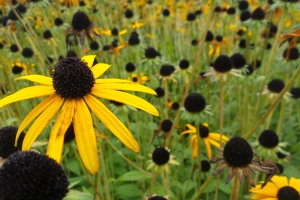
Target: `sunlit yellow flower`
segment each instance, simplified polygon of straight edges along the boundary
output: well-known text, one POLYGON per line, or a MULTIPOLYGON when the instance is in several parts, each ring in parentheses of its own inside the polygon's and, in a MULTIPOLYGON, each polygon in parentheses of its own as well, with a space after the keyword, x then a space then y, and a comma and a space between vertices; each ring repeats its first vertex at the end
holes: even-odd
MULTIPOLYGON (((204 141, 206 147, 207 153, 207 155, 209 159, 212 158, 212 154, 211 145, 213 145, 219 148, 220 148, 220 137, 221 137, 219 133, 210 133, 208 128, 208 124, 204 123, 203 124, 199 126, 199 130, 200 138, 202 138, 204 141)), ((198 155, 199 149, 199 144, 198 140, 197 131, 196 127, 193 126, 189 124, 186 124, 185 126, 188 130, 185 131, 181 133, 181 135, 188 134, 193 134, 190 141, 192 150, 192 154, 195 159, 198 155)), ((222 135, 222 143, 226 143, 229 139, 226 136, 222 135)))
POLYGON ((135 152, 139 152, 139 145, 132 135, 122 122, 101 102, 96 98, 98 97, 116 101, 133 106, 157 116, 159 114, 155 107, 146 101, 133 95, 121 91, 119 90, 137 91, 156 94, 152 89, 146 87, 127 80, 115 79, 110 78, 104 79, 96 79, 100 76, 111 66, 107 64, 101 63, 92 66, 96 55, 88 55, 80 59, 76 57, 67 57, 60 60, 56 66, 52 78, 40 75, 29 75, 18 78, 15 80, 28 80, 42 85, 27 87, 15 93, 0 100, 0 108, 12 102, 51 95, 35 107, 26 117, 20 125, 17 133, 16 142, 20 134, 35 118, 37 118, 30 127, 23 142, 22 150, 28 150, 44 129, 59 111, 59 113, 51 132, 47 152, 48 156, 60 163, 63 147, 64 139, 64 135, 70 124, 73 122, 77 147, 82 160, 87 169, 94 174, 98 172, 98 157, 96 139, 90 110, 101 120, 103 124, 129 148, 135 152))
POLYGON ((271 180, 272 182, 267 183, 265 187, 261 189, 262 182, 259 184, 254 188, 250 189, 250 192, 254 193, 251 198, 251 199, 256 200, 287 200, 300 199, 300 179, 297 179, 293 177, 288 181, 287 177, 283 176, 279 176, 275 175, 271 180))
POLYGON ((146 84, 144 83, 149 80, 149 77, 144 75, 145 74, 141 73, 138 75, 134 73, 130 76, 132 77, 128 77, 127 80, 130 80, 136 83, 142 84, 146 84))

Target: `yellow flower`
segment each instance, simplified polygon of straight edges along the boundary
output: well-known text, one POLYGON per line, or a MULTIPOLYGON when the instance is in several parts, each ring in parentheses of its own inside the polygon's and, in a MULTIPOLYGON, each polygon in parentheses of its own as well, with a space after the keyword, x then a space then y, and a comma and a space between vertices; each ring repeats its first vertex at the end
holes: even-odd
MULTIPOLYGON (((209 159, 212 158, 212 154, 211 145, 213 145, 219 148, 220 148, 220 134, 218 133, 210 133, 208 128, 208 124, 204 123, 203 124, 199 126, 200 138, 202 138, 204 141, 206 147, 207 153, 207 155, 209 159)), ((198 155, 199 149, 198 136, 196 135, 197 131, 196 127, 193 126, 189 124, 187 124, 185 125, 188 130, 185 131, 181 133, 181 135, 188 134, 193 134, 191 138, 191 141, 192 155, 195 159, 198 155)), ((229 139, 226 136, 222 135, 222 143, 226 143, 229 139)))
POLYGON ((89 110, 93 111, 96 116, 100 119, 105 126, 129 148, 135 152, 139 152, 139 145, 132 135, 122 122, 102 103, 98 101, 97 97, 116 101, 133 106, 157 116, 159 114, 155 107, 143 99, 118 90, 138 91, 153 94, 157 94, 151 89, 127 80, 115 79, 110 78, 104 79, 96 79, 100 76, 111 66, 107 64, 100 63, 92 67, 96 55, 88 55, 81 59, 76 57, 67 57, 60 60, 56 66, 53 74, 53 78, 40 75, 29 75, 18 78, 15 80, 28 80, 42 85, 33 86, 22 89, 15 93, 0 100, 0 108, 8 104, 22 100, 51 95, 39 104, 28 114, 19 127, 16 138, 16 142, 20 134, 35 118, 37 118, 28 130, 23 142, 22 150, 29 150, 33 143, 57 113, 60 109, 58 116, 52 129, 47 150, 47 155, 60 163, 64 140, 64 135, 70 124, 73 122, 76 141, 79 153, 84 164, 91 173, 96 174, 99 168, 96 138, 91 115, 89 110))
POLYGON ((131 75, 131 79, 129 76, 127 79, 127 80, 131 80, 136 83, 142 84, 146 84, 144 83, 149 80, 149 77, 144 75, 145 74, 141 73, 138 75, 134 73, 131 75))
POLYGON ((288 181, 287 177, 283 176, 276 176, 276 175, 270 180, 273 182, 269 182, 265 187, 261 189, 261 187, 262 183, 258 184, 255 188, 250 189, 250 193, 251 192, 255 194, 251 197, 251 199, 256 200, 285 200, 290 199, 288 200, 296 199, 298 200, 300 197, 300 179, 293 178, 293 177, 288 181))

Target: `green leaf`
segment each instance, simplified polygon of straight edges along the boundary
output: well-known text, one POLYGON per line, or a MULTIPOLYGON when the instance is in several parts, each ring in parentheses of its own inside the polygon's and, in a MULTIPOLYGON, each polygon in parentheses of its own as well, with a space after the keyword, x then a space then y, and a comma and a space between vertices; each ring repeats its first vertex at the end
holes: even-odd
POLYGON ((67 194, 67 196, 62 199, 65 200, 93 200, 93 197, 89 194, 81 192, 74 190, 70 190, 67 194))
POLYGON ((81 175, 81 170, 79 165, 76 159, 75 158, 71 158, 73 159, 68 160, 67 165, 67 169, 76 174, 77 175, 81 175))
POLYGON ((141 195, 142 195, 140 190, 137 185, 131 184, 127 184, 125 185, 124 185, 117 187, 116 192, 119 196, 120 198, 125 199, 129 199, 133 197, 137 197, 137 196, 141 197, 141 195))
POLYGON ((131 171, 123 175, 118 178, 118 181, 136 181, 143 180, 151 178, 152 177, 142 172, 138 171, 131 171))

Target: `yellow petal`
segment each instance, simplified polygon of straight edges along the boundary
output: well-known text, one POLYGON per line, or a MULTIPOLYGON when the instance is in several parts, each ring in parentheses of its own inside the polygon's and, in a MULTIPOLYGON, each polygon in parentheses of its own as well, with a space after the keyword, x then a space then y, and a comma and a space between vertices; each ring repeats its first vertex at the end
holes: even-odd
POLYGON ((8 104, 22 100, 45 96, 49 95, 55 92, 54 88, 51 86, 46 86, 40 85, 42 86, 33 86, 22 89, 18 91, 13 94, 6 97, 0 100, 0 108, 8 104))
POLYGON ((125 29, 121 31, 120 30, 119 35, 122 35, 126 33, 128 31, 125 29))
POLYGON ((183 132, 179 135, 181 136, 185 134, 191 134, 196 133, 196 132, 192 130, 188 130, 183 132))
POLYGON ((45 85, 53 85, 52 80, 52 78, 50 77, 48 77, 40 75, 26 75, 28 76, 24 76, 14 79, 17 80, 27 80, 37 83, 45 85))
POLYGON ((120 79, 108 78, 104 79, 96 79, 95 83, 97 84, 108 83, 132 83, 132 81, 120 79))
POLYGON ((56 98, 54 102, 37 118, 28 131, 24 139, 22 147, 22 150, 29 150, 31 146, 33 143, 44 129, 50 122, 57 112, 61 106, 63 102, 63 99, 61 98, 56 98))
POLYGON ((153 115, 158 116, 159 116, 159 112, 157 110, 153 105, 142 99, 133 95, 123 92, 105 89, 98 90, 94 91, 92 88, 92 94, 101 98, 103 98, 116 101, 122 103, 127 104, 145 111, 153 115))
POLYGON ((63 149, 64 140, 64 136, 72 121, 74 114, 75 100, 71 99, 67 99, 64 104, 60 112, 52 129, 47 150, 47 155, 55 160, 59 163, 60 163, 62 153, 63 149))
POLYGON ((287 177, 283 176, 278 176, 276 175, 271 178, 273 179, 271 179, 274 184, 279 188, 281 188, 285 186, 288 186, 288 182, 287 177))
POLYGON ((15 145, 16 147, 17 143, 19 137, 21 133, 28 124, 32 122, 37 116, 47 108, 58 98, 61 98, 58 95, 54 94, 44 100, 33 109, 25 118, 20 125, 17 132, 15 141, 15 145))
POLYGON ((104 63, 99 63, 97 64, 91 68, 92 71, 94 75, 94 78, 97 78, 103 74, 107 69, 111 67, 112 66, 104 63))
POLYGON ((212 139, 208 138, 206 138, 210 143, 211 144, 219 148, 220 148, 220 144, 212 139))
POLYGON ((198 139, 196 135, 194 135, 191 137, 191 141, 192 153, 193 158, 196 158, 198 155, 199 148, 198 145, 199 147, 198 143, 198 139))
POLYGON ((94 60, 96 56, 97 55, 85 55, 87 56, 83 56, 81 59, 81 61, 86 62, 88 67, 91 68, 94 62, 94 60))
POLYGON ((289 186, 290 186, 294 188, 299 192, 300 192, 300 179, 297 179, 293 177, 290 179, 289 186))
POLYGON ((88 108, 85 103, 82 99, 77 99, 75 105, 74 122, 73 120, 75 135, 76 142, 78 149, 79 153, 83 163, 90 173, 95 174, 97 173, 99 168, 98 157, 96 138, 96 137, 93 126, 91 115, 88 108))
POLYGON ((207 153, 208 158, 211 159, 212 157, 212 152, 210 144, 208 139, 205 138, 204 141, 206 147, 207 153))
POLYGON ((195 129, 197 128, 189 124, 186 124, 185 127, 186 127, 190 130, 194 131, 196 133, 197 130, 195 129))
POLYGON ((89 107, 105 126, 126 146, 130 149, 136 152, 139 152, 140 148, 137 142, 130 132, 126 127, 110 110, 106 108, 104 104, 99 101, 94 97, 91 95, 87 95, 83 98, 85 98, 86 102, 89 107))
POLYGON ((93 88, 93 91, 95 91, 103 89, 119 90, 123 90, 134 91, 143 92, 155 95, 157 95, 155 91, 148 87, 132 82, 130 83, 109 83, 99 84, 95 84, 93 88))

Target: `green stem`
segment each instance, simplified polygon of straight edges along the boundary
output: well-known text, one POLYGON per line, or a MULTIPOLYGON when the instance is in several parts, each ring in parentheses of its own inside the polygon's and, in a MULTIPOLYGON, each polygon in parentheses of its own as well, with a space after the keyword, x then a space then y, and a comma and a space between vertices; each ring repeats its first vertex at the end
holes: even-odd
POLYGON ((234 182, 233 189, 231 195, 231 200, 238 200, 239 188, 239 180, 237 175, 235 175, 234 178, 234 182))
POLYGON ((209 177, 211 178, 207 179, 207 181, 203 183, 202 187, 199 189, 192 199, 193 200, 198 200, 200 195, 201 195, 204 190, 214 178, 215 177, 209 177))

